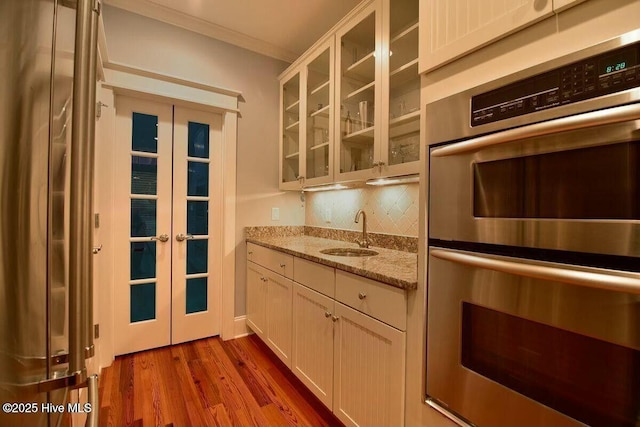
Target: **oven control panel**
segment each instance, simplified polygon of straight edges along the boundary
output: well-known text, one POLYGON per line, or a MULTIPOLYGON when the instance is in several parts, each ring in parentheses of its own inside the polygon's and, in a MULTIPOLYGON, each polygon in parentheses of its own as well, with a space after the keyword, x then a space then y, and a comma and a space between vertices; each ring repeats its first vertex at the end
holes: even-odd
POLYGON ((477 126, 563 105, 622 91, 640 86, 640 43, 631 45, 588 58, 472 97, 471 104, 471 127, 477 126))

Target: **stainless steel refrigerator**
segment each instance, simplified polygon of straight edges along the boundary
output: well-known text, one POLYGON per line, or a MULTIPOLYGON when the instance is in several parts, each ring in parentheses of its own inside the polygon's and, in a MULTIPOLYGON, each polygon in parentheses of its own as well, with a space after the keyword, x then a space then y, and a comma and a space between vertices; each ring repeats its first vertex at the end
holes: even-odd
POLYGON ((96 0, 0 0, 0 405, 0 426, 53 426, 70 424, 73 412, 86 412, 88 425, 97 425, 97 377, 87 375, 86 360, 93 356, 92 275, 92 227, 93 143, 95 123, 95 104, 97 28, 100 3, 96 0), (71 405, 71 390, 87 387, 90 406, 71 405))

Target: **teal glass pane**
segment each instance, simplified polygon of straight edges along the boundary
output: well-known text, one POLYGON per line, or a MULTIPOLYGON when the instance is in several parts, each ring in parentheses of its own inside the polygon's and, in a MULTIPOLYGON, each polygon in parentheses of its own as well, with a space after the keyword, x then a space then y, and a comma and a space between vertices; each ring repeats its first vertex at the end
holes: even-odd
POLYGON ((186 314, 205 311, 207 310, 207 278, 194 278, 192 279, 187 279, 186 284, 186 314))
POLYGON ((157 159, 137 156, 132 156, 131 175, 131 193, 134 194, 157 195, 157 159))
POLYGON ((156 317, 155 311, 156 307, 156 287, 155 283, 149 283, 145 284, 130 285, 130 322, 133 323, 148 320, 155 319, 156 317))
POLYGON ((190 157, 209 158, 209 125, 192 122, 188 122, 188 156, 190 157))
POLYGON ((188 183, 187 196, 208 196, 209 192, 209 163, 193 162, 189 161, 188 164, 188 183))
POLYGON ((207 238, 202 240, 187 240, 187 256, 186 260, 187 264, 186 268, 187 270, 187 274, 206 273, 207 271, 208 249, 208 242, 207 238))
POLYGON ((130 265, 130 279, 134 280, 151 278, 155 278, 156 266, 156 241, 150 241, 148 242, 131 242, 130 265))
POLYGON ((138 199, 131 199, 131 237, 141 237, 156 236, 156 218, 157 204, 156 200, 138 199))
POLYGON ((187 233, 194 235, 208 235, 208 201, 187 201, 187 233))
POLYGON ((158 120, 157 116, 133 112, 132 121, 132 150, 146 152, 157 153, 157 140, 158 120))

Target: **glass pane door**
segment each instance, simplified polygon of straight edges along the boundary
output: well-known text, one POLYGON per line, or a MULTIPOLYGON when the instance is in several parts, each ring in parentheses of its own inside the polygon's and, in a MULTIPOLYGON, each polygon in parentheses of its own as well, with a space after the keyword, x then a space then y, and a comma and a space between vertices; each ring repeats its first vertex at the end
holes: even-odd
POLYGON ((389 86, 389 128, 388 165, 395 165, 419 160, 420 118, 420 79, 418 71, 418 0, 392 0, 390 4, 390 21, 389 86))
POLYGON ((297 181, 300 176, 300 74, 298 73, 285 83, 282 87, 282 127, 282 163, 281 179, 283 183, 292 182, 297 181))
POLYGON ((340 94, 339 98, 340 106, 340 155, 339 173, 369 169, 373 166, 374 159, 374 135, 375 125, 374 120, 376 84, 376 14, 372 12, 340 38, 340 70, 340 94))
POLYGON ((306 107, 307 111, 306 134, 306 180, 329 176, 329 165, 331 141, 330 126, 333 110, 331 105, 333 89, 331 77, 331 50, 328 46, 324 51, 307 66, 307 85, 306 94, 307 100, 306 107))

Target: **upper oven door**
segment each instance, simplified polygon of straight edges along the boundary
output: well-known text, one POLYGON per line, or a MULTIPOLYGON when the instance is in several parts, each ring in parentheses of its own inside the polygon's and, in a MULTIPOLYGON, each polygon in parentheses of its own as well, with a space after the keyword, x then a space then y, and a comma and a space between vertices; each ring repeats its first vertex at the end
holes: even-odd
POLYGON ((430 196, 429 238, 434 239, 473 242, 631 256, 640 256, 640 103, 622 106, 539 123, 430 149, 430 196))

